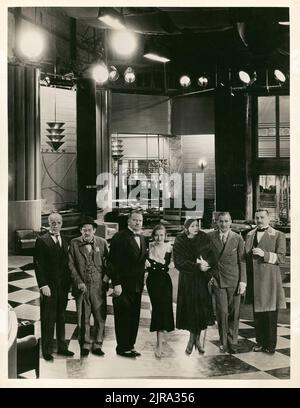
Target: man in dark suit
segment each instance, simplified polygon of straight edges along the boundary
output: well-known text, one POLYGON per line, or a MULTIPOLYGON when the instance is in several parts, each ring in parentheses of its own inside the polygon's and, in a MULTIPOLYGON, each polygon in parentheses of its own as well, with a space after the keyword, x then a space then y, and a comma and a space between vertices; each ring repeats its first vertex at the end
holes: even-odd
POLYGON ((49 361, 53 360, 53 348, 54 328, 56 323, 57 354, 65 356, 72 356, 75 354, 67 349, 67 344, 65 340, 65 314, 68 298, 68 292, 70 288, 70 276, 68 268, 68 243, 60 234, 62 223, 62 216, 58 213, 51 213, 48 219, 50 231, 37 238, 35 248, 35 254, 34 258, 36 278, 40 290, 41 332, 42 353, 45 360, 49 361))
POLYGON ((141 355, 134 348, 137 335, 140 315, 141 301, 141 297, 144 284, 145 264, 147 251, 144 237, 140 234, 143 222, 143 217, 141 213, 137 211, 132 211, 128 219, 128 228, 115 234, 111 241, 109 256, 110 272, 113 288, 113 301, 115 325, 115 329, 117 344, 116 350, 117 354, 126 357, 134 358, 141 355))
POLYGON ((241 236, 231 230, 231 217, 229 212, 220 212, 217 217, 218 230, 209 233, 212 242, 212 246, 217 260, 216 266, 211 269, 213 277, 213 292, 215 296, 218 327, 220 338, 220 351, 225 353, 228 352, 235 353, 238 341, 239 318, 240 308, 240 297, 244 294, 246 286, 246 268, 244 252, 244 242, 241 236))
POLYGON ((283 289, 280 268, 280 264, 284 263, 286 250, 286 238, 283 232, 278 231, 272 228, 269 224, 270 220, 268 210, 264 208, 256 209, 255 218, 256 228, 248 233, 246 237, 245 245, 248 279, 249 283, 247 293, 248 300, 253 303, 255 329, 257 345, 253 347, 253 351, 274 354, 277 341, 277 330, 278 310, 286 308, 285 294, 283 289))
POLYGON ((91 348, 92 353, 99 356, 104 356, 102 348, 107 310, 106 293, 108 276, 106 280, 106 264, 108 251, 106 240, 95 235, 97 225, 92 217, 84 217, 81 222, 80 226, 81 236, 72 240, 69 252, 69 266, 72 278, 72 292, 76 300, 78 335, 82 357, 87 357, 91 348), (90 327, 90 317, 92 313, 94 320, 94 336, 91 340, 90 327))

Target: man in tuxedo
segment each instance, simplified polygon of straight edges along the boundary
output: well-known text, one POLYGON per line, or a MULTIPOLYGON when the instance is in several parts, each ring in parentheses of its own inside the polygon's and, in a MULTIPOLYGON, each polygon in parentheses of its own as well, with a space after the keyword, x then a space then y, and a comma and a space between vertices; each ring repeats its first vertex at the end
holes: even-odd
POLYGON ((109 256, 109 263, 110 275, 113 287, 113 302, 115 325, 115 329, 117 344, 116 351, 118 355, 125 357, 134 358, 141 355, 134 348, 138 330, 141 304, 141 297, 144 284, 145 264, 147 251, 144 237, 141 235, 141 231, 143 222, 143 215, 138 211, 133 210, 129 216, 128 221, 128 227, 114 235, 111 241, 109 256))
POLYGON ((72 278, 72 292, 75 297, 77 313, 78 335, 82 357, 88 357, 91 348, 92 353, 99 356, 103 356, 105 354, 102 350, 107 309, 106 295, 107 283, 109 279, 106 275, 106 265, 108 252, 106 240, 100 237, 95 236, 97 225, 92 217, 85 216, 82 220, 80 226, 81 237, 72 239, 69 252, 69 266, 72 278), (94 321, 94 335, 91 340, 90 325, 90 317, 92 313, 94 321))
POLYGON ((286 250, 286 239, 284 233, 276 230, 269 225, 269 213, 267 209, 261 208, 256 210, 255 217, 256 228, 247 234, 245 244, 247 267, 248 283, 247 297, 253 304, 256 339, 257 343, 252 351, 258 352, 263 351, 272 355, 275 351, 277 340, 277 329, 278 309, 282 309, 286 308, 285 298, 279 265, 284 263, 286 250))
POLYGON ((217 262, 215 266, 210 271, 213 276, 213 292, 215 296, 218 327, 220 339, 220 351, 224 353, 228 352, 232 353, 236 353, 237 349, 239 324, 240 300, 246 289, 246 267, 244 249, 244 242, 241 236, 230 229, 231 223, 231 217, 229 212, 220 212, 217 216, 217 230, 209 233, 212 242, 212 246, 217 262))
POLYGON ((48 219, 50 230, 36 239, 34 262, 37 282, 40 289, 41 332, 42 353, 45 360, 49 361, 53 360, 53 348, 54 328, 56 323, 57 354, 65 356, 72 356, 75 354, 67 349, 67 344, 65 340, 65 313, 71 281, 68 266, 68 242, 59 234, 62 227, 62 216, 58 213, 51 213, 48 219))

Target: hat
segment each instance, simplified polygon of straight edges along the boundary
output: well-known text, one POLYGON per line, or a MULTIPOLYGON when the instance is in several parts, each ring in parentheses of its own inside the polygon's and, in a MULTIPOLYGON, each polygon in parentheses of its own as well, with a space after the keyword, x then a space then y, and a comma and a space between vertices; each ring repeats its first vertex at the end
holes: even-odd
POLYGON ((98 226, 99 225, 95 222, 93 217, 87 216, 83 216, 81 219, 81 220, 79 224, 79 226, 80 230, 83 226, 84 225, 88 224, 93 226, 94 229, 95 227, 95 230, 98 226))

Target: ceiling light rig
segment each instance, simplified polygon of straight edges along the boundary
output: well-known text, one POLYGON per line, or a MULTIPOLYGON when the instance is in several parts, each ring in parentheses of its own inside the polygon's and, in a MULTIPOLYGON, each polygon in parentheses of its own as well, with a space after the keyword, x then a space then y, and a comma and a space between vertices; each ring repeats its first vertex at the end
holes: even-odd
POLYGON ((125 70, 124 75, 124 79, 126 83, 130 84, 134 82, 135 82, 135 77, 136 79, 135 73, 133 69, 134 68, 129 67, 125 70))
POLYGON ((191 80, 189 76, 187 75, 182 75, 179 80, 180 85, 184 88, 186 88, 190 86, 191 84, 191 80))
POLYGON ((206 88, 208 84, 208 78, 205 76, 200 76, 197 81, 198 85, 202 88, 206 88))

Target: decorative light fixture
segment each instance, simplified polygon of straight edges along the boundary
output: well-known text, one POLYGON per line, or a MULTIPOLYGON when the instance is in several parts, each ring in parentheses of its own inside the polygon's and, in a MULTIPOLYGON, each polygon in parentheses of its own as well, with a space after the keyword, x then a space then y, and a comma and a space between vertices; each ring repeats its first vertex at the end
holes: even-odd
POLYGON ((102 15, 98 16, 98 19, 103 22, 107 25, 115 29, 124 29, 126 28, 121 22, 118 18, 116 18, 109 14, 100 14, 102 15))
POLYGON ((167 58, 159 55, 158 54, 150 53, 146 53, 148 54, 144 54, 144 58, 145 58, 155 61, 165 63, 170 62, 170 59, 167 58))
POLYGON ((127 30, 117 30, 112 33, 110 38, 111 44, 116 53, 122 56, 127 57, 133 54, 137 47, 137 39, 136 35, 132 32, 127 30))
POLYGON ((276 80, 277 81, 281 83, 284 83, 286 81, 286 77, 284 73, 278 69, 275 69, 274 72, 274 76, 276 80))
POLYGON ((123 140, 119 139, 118 138, 118 137, 112 137, 111 150, 112 148, 112 156, 113 160, 117 161, 123 157, 123 140))
POLYGON ((45 39, 43 34, 40 29, 35 28, 28 28, 20 31, 18 41, 18 46, 21 53, 26 57, 30 59, 36 59, 41 56, 45 48, 45 39))
POLYGON ((191 84, 191 80, 189 76, 185 75, 184 75, 180 77, 179 82, 182 87, 189 87, 191 84))
POLYGON ((197 82, 199 86, 204 88, 205 87, 208 85, 208 78, 204 76, 200 76, 197 81, 197 82))
POLYGON ((102 62, 103 63, 99 63, 93 67, 92 72, 92 76, 95 80, 97 82, 101 84, 105 83, 108 79, 109 77, 109 73, 107 68, 105 64, 102 62))
POLYGON ((124 75, 124 80, 128 83, 133 83, 135 80, 135 74, 134 70, 130 67, 129 67, 125 70, 124 75))
POLYGON ((119 73, 116 67, 114 66, 110 66, 109 73, 109 80, 113 82, 117 81, 119 77, 119 73))
POLYGON ((207 166, 207 163, 205 159, 201 158, 200 160, 199 158, 198 164, 199 168, 203 171, 207 166))
POLYGON ((248 72, 244 71, 239 71, 238 76, 239 74, 239 79, 247 86, 249 86, 253 84, 256 80, 257 79, 256 72, 253 73, 252 77, 250 76, 248 72))

